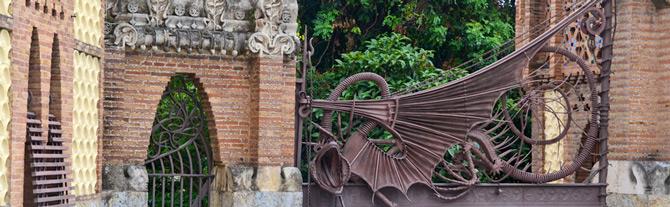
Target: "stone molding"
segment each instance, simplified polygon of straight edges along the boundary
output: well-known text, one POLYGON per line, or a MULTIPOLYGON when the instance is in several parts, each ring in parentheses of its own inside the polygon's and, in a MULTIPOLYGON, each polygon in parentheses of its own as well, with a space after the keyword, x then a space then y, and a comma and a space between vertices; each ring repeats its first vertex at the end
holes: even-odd
POLYGON ((252 206, 256 207, 273 206, 278 206, 297 207, 302 206, 302 177, 299 169, 294 167, 264 166, 229 165, 227 166, 219 166, 215 169, 217 173, 210 192, 210 202, 211 206, 222 206, 229 207, 238 206, 243 207, 252 206))
POLYGON ((215 191, 230 192, 255 191, 274 192, 302 192, 302 177, 299 169, 292 167, 268 166, 257 166, 259 167, 243 165, 229 165, 217 167, 217 172, 213 187, 215 191))
POLYGON ((246 52, 262 55, 292 55, 300 44, 296 35, 298 7, 297 0, 111 0, 106 2, 105 29, 105 44, 109 47, 118 47, 147 50, 148 49, 172 52, 207 53, 237 56, 246 52))

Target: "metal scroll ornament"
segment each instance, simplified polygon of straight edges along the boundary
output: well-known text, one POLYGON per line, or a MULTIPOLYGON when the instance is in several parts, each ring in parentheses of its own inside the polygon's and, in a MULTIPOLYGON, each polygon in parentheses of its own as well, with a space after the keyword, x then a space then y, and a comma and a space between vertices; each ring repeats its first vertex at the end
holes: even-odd
MULTIPOLYGON (((531 42, 496 62, 466 77, 431 89, 404 95, 390 95, 388 84, 381 76, 370 73, 356 74, 342 81, 326 100, 314 100, 302 95, 300 114, 306 118, 313 107, 325 110, 321 124, 315 124, 320 133, 318 142, 314 143, 316 154, 311 163, 311 173, 316 183, 332 193, 339 194, 347 180, 359 180, 369 185, 375 195, 380 196, 379 189, 393 188, 406 195, 411 186, 419 184, 432 188, 440 198, 448 200, 455 199, 467 194, 473 185, 479 182, 479 169, 484 169, 489 173, 533 183, 544 183, 564 178, 575 173, 590 156, 597 142, 599 107, 595 76, 587 63, 580 57, 562 48, 546 46, 553 37, 567 26, 589 13, 595 18, 598 13, 593 10, 598 1, 593 0, 587 2, 531 42), (569 132, 580 129, 585 138, 572 160, 553 172, 529 172, 528 155, 520 152, 523 145, 542 146, 565 140, 569 132), (534 75, 524 76, 522 71, 528 67, 530 59, 540 53, 564 57, 579 67, 582 77, 577 81, 558 80, 540 81, 534 75), (342 93, 351 86, 362 81, 373 81, 382 93, 382 98, 375 100, 338 100, 342 93), (530 124, 525 118, 533 118, 533 113, 555 118, 547 118, 543 121, 557 120, 558 132, 549 136, 538 136, 525 133, 530 124), (584 102, 592 108, 583 112, 586 121, 581 123, 575 121, 571 97, 575 95, 578 87, 587 93, 584 102), (364 120, 356 129, 342 127, 340 113, 347 113, 364 120), (376 128, 380 128, 392 134, 392 140, 371 137, 371 132, 376 128), (432 179, 436 177, 459 185, 451 187, 440 187, 433 185, 432 179), (451 154, 449 159, 445 159, 448 149, 458 147, 459 151, 451 154), (507 104, 512 95, 519 96, 512 105, 507 104), (341 131, 352 130, 347 137, 342 137, 341 131)), ((599 32, 602 19, 589 19, 588 31, 599 32)))

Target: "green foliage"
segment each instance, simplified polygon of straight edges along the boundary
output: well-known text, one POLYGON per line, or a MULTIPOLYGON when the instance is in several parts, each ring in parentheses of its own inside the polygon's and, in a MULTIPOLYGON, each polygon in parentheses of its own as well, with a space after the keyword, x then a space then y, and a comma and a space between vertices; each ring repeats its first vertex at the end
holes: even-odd
MULTIPOLYGON (((446 78, 440 80, 431 86, 445 83, 467 75, 467 71, 460 69, 454 69, 446 71, 437 68, 433 65, 431 60, 434 56, 434 52, 413 46, 407 37, 396 33, 392 33, 364 42, 364 51, 355 51, 343 54, 341 59, 336 59, 334 69, 321 72, 315 70, 311 72, 310 80, 313 81, 316 90, 314 96, 317 98, 325 98, 333 88, 343 80, 351 75, 362 72, 370 72, 378 74, 382 76, 387 80, 392 91, 396 91, 416 84, 427 79, 437 77, 446 76, 446 78)), ((354 86, 345 91, 341 98, 348 100, 355 99, 359 100, 372 99, 380 98, 380 92, 374 83, 370 82, 365 82, 354 86)))
POLYGON ((408 37, 412 45, 435 52, 432 60, 434 64, 442 68, 450 68, 473 58, 478 58, 485 52, 512 38, 514 33, 514 0, 382 0, 300 0, 300 22, 311 30, 308 35, 317 38, 315 61, 318 70, 323 71, 338 65, 334 59, 340 59, 342 55, 352 51, 363 50, 361 43, 377 38, 381 35, 391 33, 398 33, 408 37))

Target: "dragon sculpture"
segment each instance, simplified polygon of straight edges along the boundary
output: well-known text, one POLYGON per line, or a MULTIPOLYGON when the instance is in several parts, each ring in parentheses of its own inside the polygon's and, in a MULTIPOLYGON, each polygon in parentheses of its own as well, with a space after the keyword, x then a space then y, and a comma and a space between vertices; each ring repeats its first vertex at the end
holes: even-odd
MULTIPOLYGON (((517 180, 534 183, 543 183, 557 180, 575 173, 590 156, 598 140, 599 103, 595 75, 583 58, 563 48, 547 46, 552 37, 562 31, 571 23, 581 22, 584 30, 595 36, 603 32, 606 19, 596 0, 588 0, 552 27, 546 30, 527 44, 496 62, 465 77, 434 88, 402 95, 392 95, 386 82, 381 76, 371 73, 360 73, 345 79, 334 89, 326 100, 313 100, 303 88, 299 95, 300 106, 298 112, 302 118, 309 117, 313 109, 324 109, 324 114, 321 123, 312 123, 319 132, 319 140, 309 145, 316 153, 310 163, 310 174, 320 187, 335 194, 341 194, 345 183, 353 180, 364 181, 377 197, 388 203, 388 199, 379 192, 383 188, 397 189, 406 196, 409 189, 416 184, 422 184, 434 190, 438 197, 448 200, 463 197, 478 180, 477 169, 481 167, 491 172, 511 177, 517 180), (592 109, 588 111, 587 123, 579 126, 586 138, 573 159, 554 172, 531 172, 519 162, 524 155, 518 152, 505 151, 511 144, 544 145, 556 143, 566 137, 573 117, 566 89, 570 83, 561 80, 539 82, 524 74, 524 69, 529 67, 529 61, 539 53, 561 56, 577 65, 590 95, 587 101, 592 109), (561 103, 565 124, 555 137, 529 137, 513 119, 515 115, 503 105, 496 104, 507 99, 510 91, 523 91, 517 105, 524 110, 536 109, 551 101, 546 98, 547 91, 558 95, 554 100, 561 103), (361 81, 373 81, 381 91, 382 99, 370 100, 337 100, 347 88, 361 81), (348 113, 364 122, 353 129, 350 119, 349 130, 353 130, 346 139, 340 135, 341 128, 334 129, 342 119, 335 113, 348 113), (380 128, 392 134, 393 139, 368 138, 374 128, 380 128), (452 187, 437 187, 432 182, 434 175, 459 185, 452 187), (457 145, 463 148, 451 161, 444 159, 448 149, 457 145), (436 168, 443 169, 442 173, 436 173, 436 168), (391 147, 380 147, 381 143, 391 147)), ((552 111, 544 106, 545 111, 552 111)))

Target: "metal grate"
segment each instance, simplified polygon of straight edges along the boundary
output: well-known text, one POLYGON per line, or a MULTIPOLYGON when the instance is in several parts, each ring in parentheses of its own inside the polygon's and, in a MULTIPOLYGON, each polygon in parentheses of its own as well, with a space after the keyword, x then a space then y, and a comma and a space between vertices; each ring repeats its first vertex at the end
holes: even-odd
POLYGON ((47 137, 45 138, 42 128, 42 122, 36 117, 35 113, 28 112, 27 118, 27 138, 28 142, 27 147, 29 152, 27 155, 30 162, 30 177, 25 179, 32 179, 32 195, 24 195, 32 197, 33 206, 72 206, 68 200, 74 197, 67 192, 74 188, 68 185, 72 180, 67 178, 66 158, 69 157, 64 154, 65 146, 63 146, 64 139, 62 138, 61 123, 56 120, 55 116, 49 114, 49 119, 47 137))
POLYGON ((151 135, 148 157, 145 163, 149 178, 149 206, 208 206, 209 187, 213 179, 212 168, 212 154, 208 139, 207 128, 207 123, 198 94, 192 79, 184 76, 176 76, 170 83, 159 105, 151 135))

